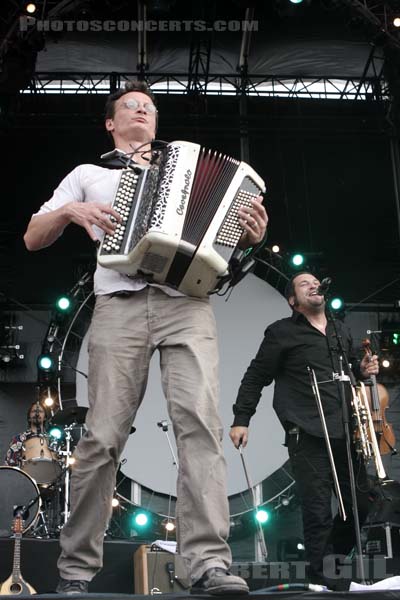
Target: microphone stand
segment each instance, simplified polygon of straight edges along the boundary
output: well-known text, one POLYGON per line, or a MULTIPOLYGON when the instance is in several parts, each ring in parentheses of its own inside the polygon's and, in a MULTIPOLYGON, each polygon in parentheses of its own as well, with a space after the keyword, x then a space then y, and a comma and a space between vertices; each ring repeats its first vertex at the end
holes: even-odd
MULTIPOLYGON (((13 512, 13 516, 16 517, 21 516, 22 520, 24 521, 29 518, 30 511, 29 509, 37 503, 39 510, 37 517, 41 517, 42 521, 42 525, 44 529, 46 537, 50 537, 45 518, 42 509, 42 502, 41 495, 40 491, 25 505, 18 505, 14 507, 13 512)), ((31 523, 34 527, 33 532, 35 532, 37 528, 35 525, 37 518, 31 523)))
POLYGON ((34 420, 36 428, 37 431, 36 431, 40 438, 41 434, 42 436, 43 430, 42 432, 42 427, 39 420, 39 403, 37 400, 35 410, 35 420, 34 420))
POLYGON ((176 468, 178 472, 179 470, 179 465, 177 457, 175 455, 173 447, 168 432, 169 424, 166 420, 162 420, 164 421, 157 422, 157 425, 166 435, 167 440, 169 447, 173 460, 173 464, 176 468))
POLYGON ((342 496, 336 468, 332 450, 329 437, 329 433, 327 428, 325 416, 320 395, 318 383, 316 378, 315 371, 310 366, 306 366, 310 377, 311 386, 315 397, 320 418, 325 439, 328 455, 330 461, 336 495, 338 500, 339 512, 344 522, 347 518, 342 496))
MULTIPOLYGON (((249 491, 250 491, 255 511, 257 511, 259 503, 257 501, 255 490, 250 479, 243 452, 242 445, 239 446, 239 451, 249 491)), ((257 527, 257 531, 256 535, 259 546, 264 562, 266 562, 268 555, 268 551, 265 540, 264 532, 261 523, 256 519, 257 527)))
MULTIPOLYGON (((326 310, 328 320, 332 325, 337 343, 338 349, 340 374, 337 380, 338 390, 342 408, 342 417, 345 435, 348 466, 349 470, 349 476, 354 522, 354 527, 356 539, 356 545, 357 551, 356 556, 361 582, 366 585, 363 557, 362 553, 361 536, 355 478, 354 473, 352 451, 352 440, 350 430, 350 418, 348 406, 346 400, 344 382, 348 380, 350 384, 354 389, 356 385, 355 378, 350 366, 344 347, 342 338, 338 331, 336 323, 329 306, 326 310), (346 369, 347 375, 345 374, 346 369)), ((328 340, 328 346, 332 361, 334 365, 332 351, 328 340)))
MULTIPOLYGON (((176 469, 179 476, 179 465, 178 460, 175 454, 168 431, 169 427, 169 423, 165 420, 157 422, 157 426, 165 433, 170 451, 173 461, 173 465, 176 469)), ((169 494, 168 513, 167 518, 170 522, 171 514, 170 516, 171 508, 171 493, 169 494)), ((166 535, 165 539, 168 540, 168 530, 166 529, 166 535)))

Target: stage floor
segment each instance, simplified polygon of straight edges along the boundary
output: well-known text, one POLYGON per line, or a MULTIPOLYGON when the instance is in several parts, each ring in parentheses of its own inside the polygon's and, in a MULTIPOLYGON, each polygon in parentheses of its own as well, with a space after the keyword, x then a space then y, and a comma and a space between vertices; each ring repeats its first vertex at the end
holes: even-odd
MULTIPOLYGON (((280 584, 304 584, 304 563, 270 563, 234 563, 231 570, 235 574, 243 576, 247 581, 251 590, 250 596, 256 600, 282 598, 288 599, 301 595, 303 599, 333 598, 339 597, 344 600, 356 596, 358 600, 363 598, 389 600, 400 599, 400 590, 388 591, 371 591, 348 592, 350 581, 359 581, 357 563, 351 563, 332 580, 332 588, 343 591, 314 592, 294 589, 286 591, 278 591, 267 589, 280 584)), ((107 600, 116 600, 148 598, 147 595, 135 594, 134 554, 144 541, 106 540, 104 544, 104 567, 90 584, 90 593, 79 597, 91 599, 100 598, 107 600)), ((57 561, 59 550, 59 543, 57 539, 46 540, 31 538, 23 538, 21 545, 21 575, 37 592, 36 598, 62 599, 72 597, 54 594, 58 580, 57 561)), ((379 581, 395 575, 400 575, 400 556, 390 560, 383 557, 375 557, 364 562, 365 576, 368 581, 379 581)), ((14 540, 10 538, 0 538, 0 582, 6 581, 12 571, 14 540)), ((149 576, 149 588, 159 586, 165 599, 199 598, 205 595, 192 595, 179 587, 173 591, 178 593, 168 593, 168 582, 165 589, 155 581, 151 585, 149 576)), ((30 597, 22 594, 4 595, 0 594, 3 598, 13 598, 17 595, 20 600, 30 597)), ((160 562, 160 575, 165 566, 160 562)))
MULTIPOLYGON (((219 597, 228 600, 244 599, 247 598, 254 600, 290 600, 293 598, 301 598, 301 600, 356 600, 396 600, 400 599, 400 590, 392 590, 394 591, 330 592, 269 592, 252 592, 247 596, 228 595, 219 597)), ((139 595, 90 593, 78 596, 79 598, 91 600, 97 599, 108 600, 147 600, 154 597, 150 595, 139 595)), ((182 593, 178 594, 162 594, 165 600, 176 600, 208 598, 216 598, 216 596, 200 595, 191 595, 187 593, 182 593)), ((34 596, 39 600, 68 600, 77 596, 67 596, 55 594, 44 594, 34 596)), ((26 600, 33 596, 18 595, 19 600, 26 600)), ((16 595, 8 596, 8 595, 1 598, 16 598, 16 595)))

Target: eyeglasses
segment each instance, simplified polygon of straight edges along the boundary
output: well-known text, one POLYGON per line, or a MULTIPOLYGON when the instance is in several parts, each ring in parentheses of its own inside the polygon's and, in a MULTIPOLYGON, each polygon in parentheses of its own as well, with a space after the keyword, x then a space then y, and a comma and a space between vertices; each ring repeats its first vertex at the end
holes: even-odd
POLYGON ((140 106, 147 112, 151 114, 155 114, 157 111, 157 109, 155 105, 149 102, 142 104, 135 99, 131 99, 124 101, 122 104, 127 108, 131 110, 137 110, 140 106))

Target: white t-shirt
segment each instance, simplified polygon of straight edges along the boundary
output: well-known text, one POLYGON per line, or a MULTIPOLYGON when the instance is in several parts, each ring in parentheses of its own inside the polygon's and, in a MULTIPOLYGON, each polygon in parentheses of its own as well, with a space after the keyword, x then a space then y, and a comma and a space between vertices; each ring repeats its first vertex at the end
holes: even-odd
MULTIPOLYGON (((110 205, 116 193, 121 172, 121 169, 110 169, 90 164, 84 164, 78 166, 64 178, 54 192, 49 201, 45 202, 34 216, 48 213, 59 208, 72 201, 85 202, 97 202, 110 205)), ((114 270, 97 265, 94 277, 94 291, 96 295, 103 295, 123 290, 130 291, 138 291, 149 285, 144 279, 140 278, 133 279, 114 270)), ((155 285, 171 296, 183 296, 180 292, 166 286, 155 285)), ((100 242, 104 235, 103 231, 97 227, 92 226, 100 242)))

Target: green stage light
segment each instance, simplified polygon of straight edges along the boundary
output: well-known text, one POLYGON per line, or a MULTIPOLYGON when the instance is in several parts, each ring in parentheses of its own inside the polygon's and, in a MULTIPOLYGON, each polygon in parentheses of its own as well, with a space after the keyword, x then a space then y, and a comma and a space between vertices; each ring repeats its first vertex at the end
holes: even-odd
POLYGON ((305 260, 304 256, 302 254, 299 253, 293 254, 290 259, 290 263, 291 263, 293 267, 300 267, 304 264, 305 260))
POLYGON ((344 304, 343 299, 339 297, 334 297, 329 301, 330 307, 332 310, 337 311, 341 310, 343 308, 344 304))
POLYGON ((139 527, 143 528, 149 525, 150 523, 149 515, 146 513, 141 511, 136 513, 135 514, 133 520, 135 525, 139 527))
POLYGON ((71 300, 66 296, 62 296, 57 299, 56 304, 56 308, 61 312, 67 312, 71 307, 71 300))
POLYGON ((258 509, 256 512, 255 517, 258 522, 262 524, 266 523, 269 519, 269 513, 264 509, 258 509))
POLYGON ((54 364, 53 360, 50 356, 46 355, 40 355, 38 359, 38 365, 39 369, 47 372, 52 370, 54 368, 54 364))
POLYGON ((400 333, 398 332, 393 332, 392 335, 392 344, 395 345, 400 345, 400 333))
POLYGON ((304 1, 302 0, 288 0, 291 2, 289 3, 296 4, 300 4, 304 1))
POLYGON ((57 440, 60 440, 63 436, 64 433, 62 429, 58 427, 53 427, 48 431, 49 436, 57 440))

